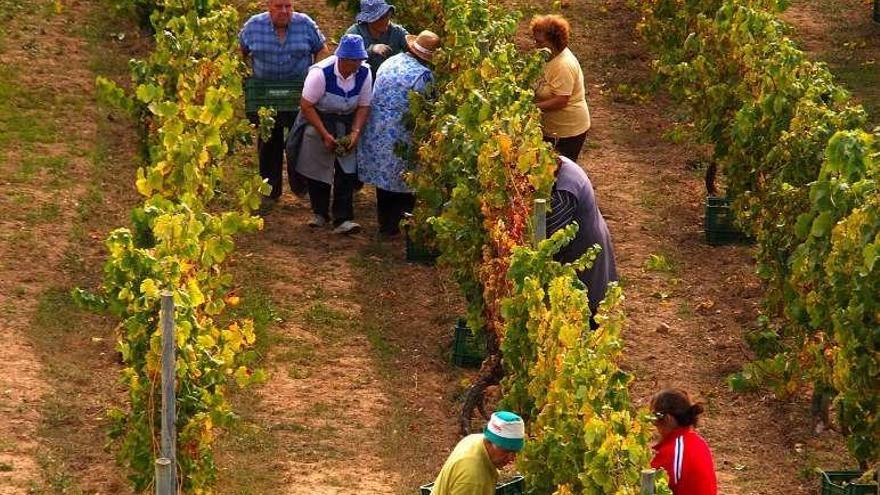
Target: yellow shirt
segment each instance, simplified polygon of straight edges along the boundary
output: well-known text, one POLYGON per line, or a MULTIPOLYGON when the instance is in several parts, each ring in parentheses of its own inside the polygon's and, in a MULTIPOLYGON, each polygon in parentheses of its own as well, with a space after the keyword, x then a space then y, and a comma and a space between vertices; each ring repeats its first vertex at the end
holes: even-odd
POLYGON ((434 484, 432 495, 494 495, 496 483, 498 479, 498 472, 492 463, 483 443, 484 437, 482 433, 468 435, 459 442, 444 464, 434 484))
POLYGON ((591 125, 589 110, 586 102, 583 72, 577 59, 569 49, 565 49, 547 63, 536 91, 537 100, 541 101, 551 97, 564 95, 569 96, 568 104, 562 109, 543 112, 542 119, 544 136, 563 138, 577 136, 587 131, 591 125))

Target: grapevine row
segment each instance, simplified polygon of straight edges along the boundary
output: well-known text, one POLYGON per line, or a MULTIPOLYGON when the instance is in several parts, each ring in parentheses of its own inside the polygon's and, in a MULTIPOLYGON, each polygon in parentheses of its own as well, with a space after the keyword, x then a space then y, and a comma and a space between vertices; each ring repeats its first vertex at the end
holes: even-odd
POLYGON ((553 254, 573 238, 576 227, 571 227, 532 247, 531 207, 535 198, 548 197, 554 178, 555 158, 542 139, 539 110, 534 106, 532 88, 545 62, 541 54, 523 55, 512 43, 518 18, 509 12, 490 8, 488 1, 445 0, 410 9, 443 13, 434 29, 444 38, 444 51, 435 65, 437 99, 415 97, 411 109, 415 123, 414 134, 418 167, 409 177, 419 199, 415 213, 417 234, 434 241, 442 253, 440 261, 449 267, 467 299, 469 326, 485 331, 490 354, 483 370, 503 375, 504 406, 525 415, 529 437, 519 464, 533 493, 638 494, 640 470, 648 465, 650 424, 631 406, 627 387, 632 378, 616 366, 622 347, 622 290, 612 285, 597 316, 602 328, 590 333, 586 290, 576 277, 575 269, 589 266, 596 253, 589 253, 571 267, 553 261, 553 254))
POLYGON ((242 97, 241 66, 236 39, 239 23, 238 12, 216 0, 167 0, 149 16, 156 35, 154 50, 148 59, 131 63, 136 94, 130 97, 108 80, 98 79, 99 94, 139 117, 147 130, 148 163, 137 171, 136 189, 145 199, 131 214, 132 226, 112 231, 106 241, 109 256, 104 267, 104 282, 98 294, 77 291, 74 296, 85 305, 109 311, 120 319, 117 347, 123 359, 122 381, 128 388, 128 406, 111 411, 113 437, 117 438, 120 462, 129 469, 133 487, 140 492, 152 484, 160 428, 161 398, 160 386, 161 336, 159 325, 160 291, 174 293, 177 348, 177 461, 183 493, 208 493, 216 475, 211 444, 218 429, 234 419, 225 394, 231 381, 243 387, 262 378, 248 367, 256 358, 248 349, 256 340, 251 320, 236 321, 223 314, 228 301, 234 303, 232 277, 224 271, 224 264, 233 253, 235 235, 262 229, 262 220, 252 215, 266 186, 254 176, 233 193, 238 209, 224 212, 217 204, 217 193, 233 147, 247 137, 250 129, 234 112, 242 97))
MULTIPOLYGON (((638 493, 638 473, 648 460, 647 427, 630 403, 626 387, 631 378, 616 367, 623 321, 620 289, 612 286, 597 318, 602 329, 589 333, 586 291, 575 275, 575 268, 552 262, 552 253, 573 236, 572 228, 530 248, 530 206, 535 196, 547 197, 553 178, 554 160, 542 139, 531 88, 543 62, 539 56, 523 57, 512 44, 516 18, 489 8, 487 2, 444 1, 412 12, 443 12, 439 30, 448 42, 438 64, 438 99, 414 102, 420 170, 411 177, 420 199, 416 225, 427 225, 469 301, 469 320, 473 328, 484 328, 504 353, 506 404, 530 418, 530 441, 521 464, 531 486, 543 493, 638 493)), ((258 205, 263 184, 256 178, 238 190, 239 212, 217 212, 211 206, 231 146, 249 129, 231 111, 241 97, 240 64, 234 39, 239 21, 233 10, 209 1, 173 0, 152 15, 157 47, 148 61, 135 63, 136 102, 128 101, 119 89, 103 81, 103 93, 142 116, 150 129, 150 164, 138 172, 137 189, 147 200, 133 212, 133 227, 112 232, 104 286, 101 295, 80 294, 81 301, 108 308, 121 318, 120 339, 131 403, 129 410, 114 413, 123 461, 130 467, 137 490, 150 485, 157 441, 158 290, 173 289, 178 307, 179 460, 185 492, 208 492, 215 475, 211 452, 213 429, 232 418, 223 394, 230 376, 244 385, 259 378, 245 367, 254 330, 249 322, 218 323, 232 281, 221 266, 233 249, 233 235, 261 228, 261 221, 250 214, 258 205)), ((578 265, 591 262, 588 254, 578 265)))
POLYGON ((818 400, 829 394, 837 406, 840 424, 848 434, 849 451, 864 465, 880 463, 880 309, 878 302, 880 274, 874 263, 880 225, 876 207, 876 137, 860 130, 866 123, 865 113, 834 80, 826 65, 810 61, 787 35, 789 28, 777 18, 786 2, 774 0, 643 0, 644 20, 641 30, 657 54, 655 67, 671 93, 687 108, 698 141, 713 145, 714 158, 723 170, 740 222, 758 241, 758 273, 767 281, 766 312, 750 341, 759 358, 730 380, 737 389, 769 384, 781 395, 792 394, 804 385, 811 386, 818 400))

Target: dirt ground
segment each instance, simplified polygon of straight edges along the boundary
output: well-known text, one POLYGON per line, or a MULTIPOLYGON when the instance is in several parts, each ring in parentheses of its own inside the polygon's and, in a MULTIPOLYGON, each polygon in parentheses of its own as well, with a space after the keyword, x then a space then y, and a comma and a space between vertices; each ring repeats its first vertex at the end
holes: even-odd
POLYGON ((838 80, 853 93, 857 101, 863 104, 869 113, 871 122, 875 124, 880 113, 880 42, 880 25, 872 20, 873 1, 866 0, 794 0, 782 18, 793 26, 792 36, 813 59, 827 62, 838 80))
POLYGON ((115 466, 112 453, 103 448, 106 441, 105 409, 120 402, 112 334, 114 322, 78 311, 68 294, 73 285, 92 286, 100 279, 104 236, 112 226, 122 225, 135 195, 129 179, 120 184, 118 177, 132 177, 136 163, 134 130, 122 120, 109 120, 94 100, 94 79, 99 74, 125 81, 127 58, 143 51, 143 39, 124 34, 129 25, 118 22, 99 3, 81 0, 21 2, 1 1, 0 32, 0 201, 0 305, 5 313, 0 328, 6 342, 0 348, 0 493, 126 493, 125 477, 115 466))
MULTIPOLYGON (((451 368, 447 362, 453 324, 463 308, 455 286, 440 269, 405 263, 402 241, 376 241, 373 190, 367 186, 357 197, 356 214, 365 231, 347 238, 307 227, 308 203, 288 195, 267 217, 264 232, 241 240, 230 266, 244 297, 244 314, 259 320, 267 384, 232 396, 241 421, 221 438, 217 447, 221 494, 414 494, 418 485, 431 480, 458 437, 455 419, 460 396, 474 372, 451 368)), ((63 16, 49 0, 3 21, 0 62, 14 71, 0 70, 0 189, 0 239, 0 303, 6 312, 0 329, 8 338, 0 350, 0 495, 27 493, 126 493, 124 474, 113 463, 112 452, 105 450, 105 408, 122 402, 113 352, 113 320, 86 315, 71 306, 65 293, 74 285, 93 286, 100 277, 101 241, 110 228, 124 224, 132 202, 136 158, 132 127, 96 107, 91 94, 96 73, 109 73, 124 81, 126 58, 144 47, 135 29, 99 22, 99 0, 62 2, 63 16), (51 122, 25 136, 13 116, 24 113, 30 122, 51 122), (53 161, 29 166, 34 156, 60 158, 63 181, 53 161), (48 93, 56 96, 27 114, 28 102, 48 93), (14 96, 29 87, 28 98, 14 96)), ((707 403, 708 411, 701 429, 715 452, 721 492, 732 495, 815 493, 814 467, 839 468, 849 464, 837 433, 814 434, 804 399, 785 404, 765 394, 733 395, 724 379, 750 357, 741 335, 753 325, 761 293, 749 247, 710 247, 703 242, 701 149, 662 139, 677 117, 673 106, 662 98, 644 100, 638 90, 648 79, 648 55, 633 31, 638 18, 624 0, 577 0, 561 12, 573 21, 572 47, 584 67, 594 125, 580 162, 589 173, 613 235, 629 316, 624 367, 636 374, 633 396, 642 403, 660 386, 683 386, 707 403), (652 254, 666 263, 647 263, 652 254)), ((297 8, 314 17, 333 39, 348 25, 346 14, 326 8, 322 0, 297 1, 297 8)), ((550 1, 519 5, 529 10, 551 9, 550 1)), ((816 53, 822 53, 823 33, 816 31, 816 53)))

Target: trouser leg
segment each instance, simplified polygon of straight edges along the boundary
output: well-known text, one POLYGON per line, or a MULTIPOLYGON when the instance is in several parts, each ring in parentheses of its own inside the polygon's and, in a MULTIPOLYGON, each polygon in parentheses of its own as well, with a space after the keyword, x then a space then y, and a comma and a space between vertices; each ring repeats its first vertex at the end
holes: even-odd
POLYGON ((333 202, 332 209, 334 225, 338 226, 342 223, 348 220, 353 220, 353 198, 357 181, 357 173, 349 174, 344 172, 337 162, 335 165, 333 193, 333 202))
POLYGON ((396 234, 400 232, 400 222, 404 219, 404 214, 412 212, 415 204, 415 195, 410 193, 404 193, 394 192, 393 195, 394 200, 393 203, 391 223, 389 226, 392 234, 396 234))
POLYGON ((257 141, 260 174, 262 178, 266 180, 272 188, 270 195, 271 198, 276 199, 280 197, 282 193, 282 179, 283 157, 285 145, 284 140, 284 126, 282 122, 276 121, 270 139, 265 142, 260 136, 257 141))
POLYGON ((410 193, 391 192, 377 187, 377 212, 380 233, 391 235, 397 234, 400 230, 399 225, 405 213, 411 213, 415 204, 415 196, 410 193))
POLYGON ((377 187, 376 189, 377 211, 377 217, 379 229, 379 232, 383 234, 390 234, 394 232, 390 227, 393 215, 392 210, 392 200, 390 192, 377 187))
POLYGON ((312 210, 313 213, 322 217, 326 220, 329 220, 329 215, 331 192, 331 186, 323 182, 312 179, 307 179, 308 192, 312 210))
POLYGON ((573 161, 577 161, 581 150, 585 142, 586 136, 586 132, 579 135, 570 137, 562 138, 556 140, 554 146, 557 152, 561 155, 573 161))
POLYGON ((416 201, 415 194, 411 193, 398 193, 400 196, 399 209, 397 215, 397 225, 404 218, 404 214, 411 213, 414 209, 416 201))

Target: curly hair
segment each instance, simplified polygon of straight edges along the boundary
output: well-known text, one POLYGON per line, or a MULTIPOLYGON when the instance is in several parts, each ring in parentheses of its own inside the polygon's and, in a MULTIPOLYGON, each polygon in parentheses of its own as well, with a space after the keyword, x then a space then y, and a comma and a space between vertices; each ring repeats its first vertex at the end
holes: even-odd
POLYGON ((562 50, 568 46, 571 28, 569 23, 563 16, 550 14, 552 15, 539 15, 532 18, 529 26, 532 33, 540 32, 546 35, 549 42, 558 50, 562 50))

